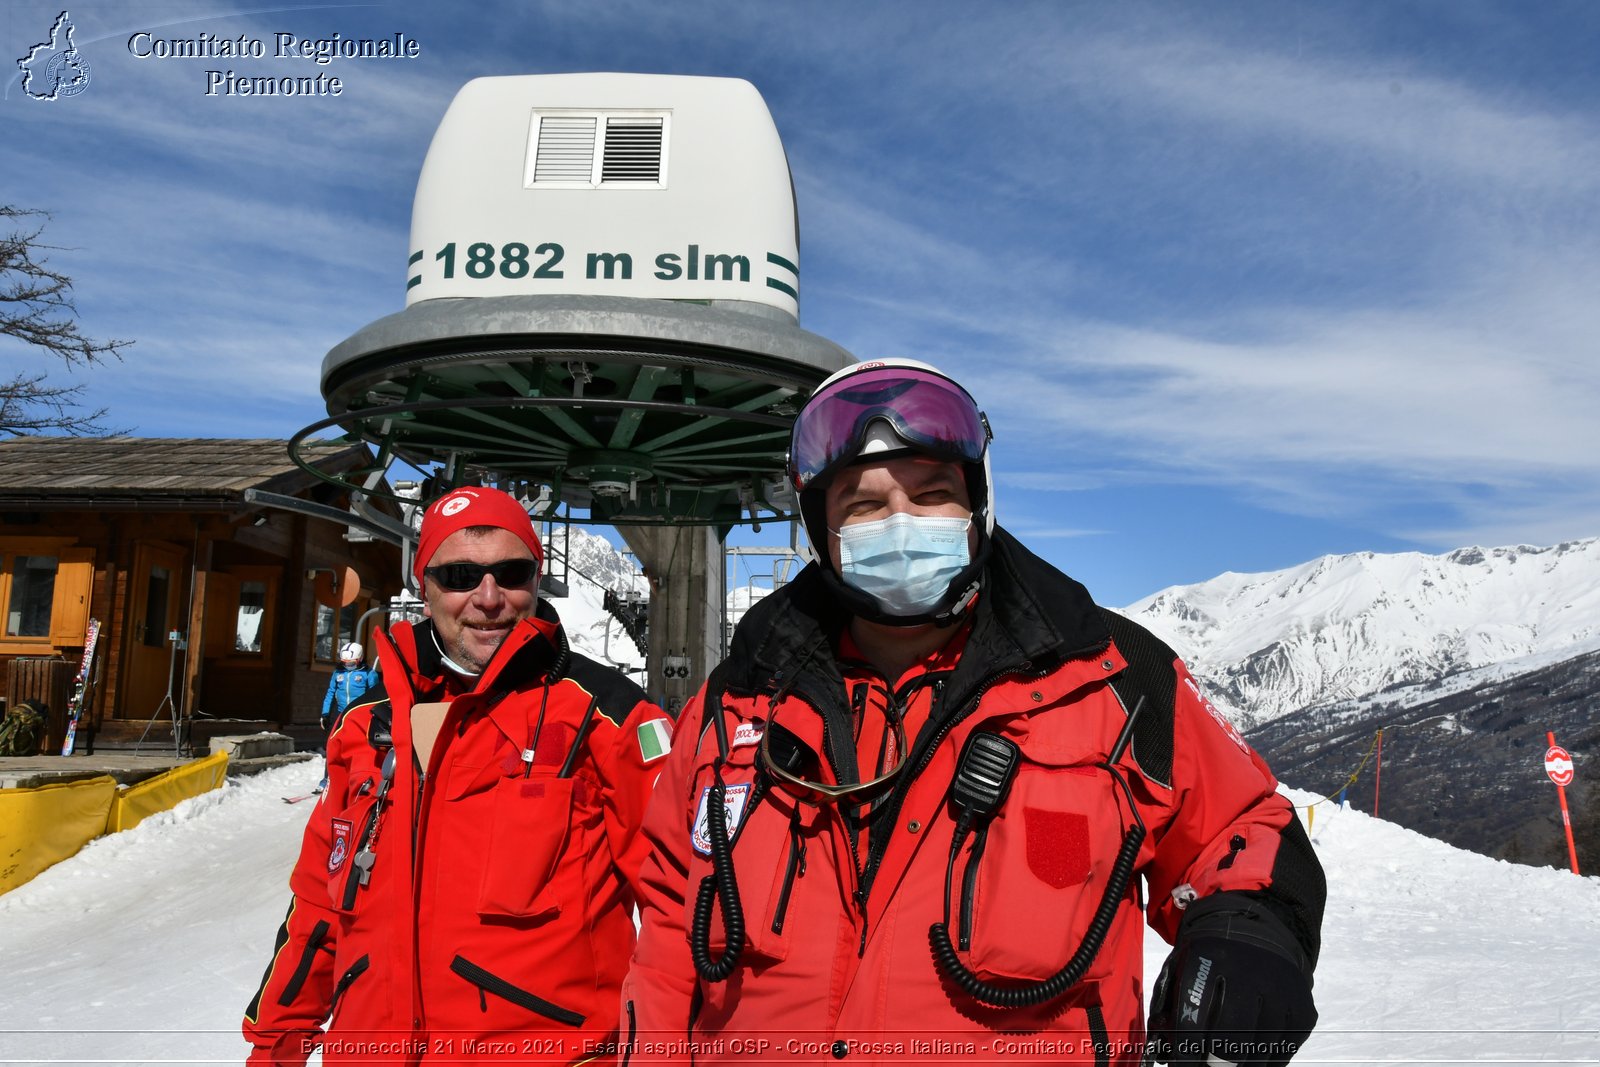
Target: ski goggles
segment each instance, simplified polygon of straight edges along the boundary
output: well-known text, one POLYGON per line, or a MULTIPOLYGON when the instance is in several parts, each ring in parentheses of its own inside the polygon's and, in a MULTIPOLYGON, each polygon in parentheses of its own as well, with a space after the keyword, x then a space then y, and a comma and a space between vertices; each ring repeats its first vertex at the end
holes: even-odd
POLYGON ((832 784, 815 781, 798 772, 815 773, 816 757, 806 752, 802 754, 810 758, 794 758, 794 746, 799 744, 788 731, 776 726, 776 708, 764 731, 758 754, 763 769, 771 776, 777 787, 796 800, 813 805, 848 802, 861 803, 872 801, 888 792, 904 765, 908 755, 906 735, 903 724, 898 718, 891 719, 895 743, 893 764, 882 773, 864 782, 841 784, 832 784), (790 744, 780 753, 773 753, 774 737, 784 737, 790 744))
POLYGON ((531 559, 509 559, 487 564, 468 562, 457 562, 427 567, 423 573, 432 578, 443 589, 454 592, 469 592, 477 589, 486 575, 492 575, 499 586, 506 588, 522 587, 531 583, 538 571, 538 561, 531 559))
POLYGON ((888 366, 854 373, 810 397, 795 421, 791 441, 788 470, 795 489, 802 492, 816 479, 856 458, 871 420, 882 419, 912 448, 949 461, 981 463, 991 435, 986 420, 969 394, 959 385, 939 374, 914 368, 888 366))

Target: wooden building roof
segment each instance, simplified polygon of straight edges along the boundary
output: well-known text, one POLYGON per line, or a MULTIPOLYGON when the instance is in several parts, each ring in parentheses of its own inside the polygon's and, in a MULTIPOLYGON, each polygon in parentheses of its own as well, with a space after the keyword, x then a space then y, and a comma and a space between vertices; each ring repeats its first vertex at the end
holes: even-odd
MULTIPOLYGON (((287 441, 278 439, 187 439, 120 437, 86 438, 33 436, 0 440, 0 510, 129 506, 231 509, 240 506, 246 488, 293 495, 319 482, 289 458, 287 441)), ((371 455, 363 443, 333 442, 301 446, 301 454, 320 470, 340 471, 368 463, 371 455)))

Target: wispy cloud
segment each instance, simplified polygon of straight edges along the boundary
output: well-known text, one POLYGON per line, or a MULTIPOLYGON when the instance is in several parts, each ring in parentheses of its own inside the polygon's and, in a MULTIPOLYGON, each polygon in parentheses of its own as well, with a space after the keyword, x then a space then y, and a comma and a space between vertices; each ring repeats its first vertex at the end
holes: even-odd
MULTIPOLYGON (((1227 487, 1271 508, 1376 522, 1393 535, 1448 543, 1472 528, 1510 529, 1519 515, 1570 536, 1594 518, 1584 500, 1598 490, 1600 380, 1591 354, 1600 316, 1592 307, 1600 266, 1593 192, 1600 181, 1600 125, 1590 110, 1426 66, 1418 57, 1325 47, 1308 55, 1182 23, 1141 33, 1043 26, 1025 42, 1012 38, 1005 63, 957 66, 939 73, 998 109, 995 128, 1015 132, 1018 112, 1054 104, 1058 121, 1009 154, 985 154, 1000 202, 967 201, 973 156, 951 163, 964 177, 955 190, 865 156, 841 178, 832 157, 800 186, 830 250, 848 248, 845 274, 832 276, 827 324, 862 355, 917 354, 967 377, 1007 439, 1020 433, 1059 475, 1013 477, 1027 491, 1097 484, 1090 455, 1145 465, 1163 478, 1227 487), (1106 185, 1135 163, 1142 206, 1106 185), (1125 211, 1114 223, 1082 206, 1109 202, 1125 211), (1125 139, 1107 143, 1102 120, 1113 113, 1125 139), (1135 272, 1115 291, 1122 258, 1135 272), (1417 522, 1422 507, 1435 508, 1434 523, 1417 522), (1209 259, 1193 235, 1213 237, 1209 259), (1004 201, 1030 183, 1032 197, 1004 201)), ((896 71, 890 95, 926 91, 929 78, 896 71)), ((995 146, 980 129, 974 152, 995 146)))
POLYGON ((1016 470, 995 473, 996 484, 1004 487, 1047 492, 1078 492, 1103 486, 1104 479, 1082 474, 1071 474, 1016 470))
POLYGON ((1019 521, 1007 520, 1007 528, 1025 540, 1045 539, 1052 540, 1084 538, 1104 536, 1111 531, 1103 529, 1065 527, 1044 525, 1025 518, 1019 521))
POLYGON ((1592 112, 1559 113, 1510 93, 1492 92, 1433 74, 1416 61, 1360 55, 1288 55, 1196 37, 1155 45, 1145 42, 1103 42, 1079 54, 1072 65, 1053 67, 1082 88, 1115 84, 1118 95, 1184 120, 1202 123, 1208 136, 1231 133, 1236 138, 1269 138, 1276 144, 1341 151, 1374 162, 1416 170, 1432 178, 1453 176, 1542 193, 1587 194, 1600 185, 1600 156, 1592 112))

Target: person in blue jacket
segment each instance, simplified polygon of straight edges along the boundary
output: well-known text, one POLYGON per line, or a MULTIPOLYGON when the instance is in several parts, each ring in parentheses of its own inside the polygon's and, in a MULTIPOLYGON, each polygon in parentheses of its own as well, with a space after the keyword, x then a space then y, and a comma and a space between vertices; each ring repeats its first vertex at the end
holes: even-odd
POLYGON ((365 666, 363 645, 350 641, 340 649, 340 665, 333 673, 321 710, 321 725, 330 735, 337 727, 352 704, 379 680, 378 669, 369 669, 365 666))

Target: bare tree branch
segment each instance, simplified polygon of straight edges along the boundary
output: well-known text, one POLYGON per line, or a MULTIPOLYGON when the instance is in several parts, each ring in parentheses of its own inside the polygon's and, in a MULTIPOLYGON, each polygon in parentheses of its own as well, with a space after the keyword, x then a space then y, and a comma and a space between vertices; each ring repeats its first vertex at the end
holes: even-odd
MULTIPOLYGON (((61 360, 69 368, 98 364, 110 358, 122 359, 122 350, 134 342, 122 339, 98 341, 84 335, 78 328, 72 278, 50 266, 47 253, 66 250, 39 241, 50 216, 48 212, 0 204, 0 216, 6 231, 0 235, 0 337, 9 337, 61 360)), ((8 381, 0 382, 0 435, 52 431, 80 435, 108 433, 101 422, 107 410, 83 411, 80 402, 84 386, 51 386, 45 373, 17 373, 8 381)))
POLYGON ((126 431, 106 426, 102 420, 109 414, 105 407, 90 411, 81 410, 79 398, 85 386, 53 386, 46 384, 46 375, 18 375, 8 382, 0 383, 0 431, 14 435, 49 433, 64 433, 71 436, 112 436, 126 431))

